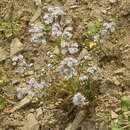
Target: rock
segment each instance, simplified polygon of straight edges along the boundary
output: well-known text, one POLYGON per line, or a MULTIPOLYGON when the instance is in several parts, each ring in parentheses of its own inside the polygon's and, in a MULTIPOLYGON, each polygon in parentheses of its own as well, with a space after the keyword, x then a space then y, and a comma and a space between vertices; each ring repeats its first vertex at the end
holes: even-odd
POLYGON ((104 14, 108 13, 107 12, 107 10, 104 9, 100 11, 103 13, 104 14))
POLYGON ((130 77, 129 79, 125 79, 124 82, 125 86, 130 87, 130 77))
POLYGON ((89 55, 88 54, 88 51, 84 48, 79 55, 79 57, 77 58, 81 59, 85 56, 89 55))
POLYGON ((121 75, 123 75, 125 71, 125 68, 120 68, 122 69, 119 69, 115 71, 114 70, 114 74, 121 75))
POLYGON ((99 130, 109 130, 109 126, 104 122, 101 122, 99 126, 99 130))
POLYGON ((12 40, 10 47, 10 56, 12 56, 19 52, 23 49, 23 45, 18 38, 16 38, 12 40))
POLYGON ((122 109, 120 108, 118 108, 116 109, 115 110, 116 113, 121 113, 122 111, 122 109))
POLYGON ((123 96, 121 100, 124 101, 130 101, 130 96, 123 96))
POLYGON ((71 124, 64 130, 77 130, 79 127, 81 123, 85 117, 85 112, 84 111, 80 111, 72 123, 73 124, 71 124))
POLYGON ((54 49, 54 52, 53 53, 58 55, 59 53, 60 55, 60 51, 57 45, 54 49))
POLYGON ((41 8, 38 8, 33 16, 30 21, 31 23, 35 21, 40 17, 41 13, 41 8))
POLYGON ((72 124, 69 124, 68 127, 65 128, 65 130, 71 130, 72 124))
POLYGON ((38 121, 41 116, 42 116, 43 112, 41 108, 38 108, 36 111, 36 118, 38 121))
POLYGON ((115 0, 110 0, 108 1, 112 4, 118 2, 115 0))
MULTIPOLYGON (((96 130, 96 128, 95 121, 90 120, 86 120, 82 123, 81 127, 78 127, 82 129, 80 130, 96 130)), ((106 129, 105 128, 105 130, 106 130, 106 129)))
POLYGON ((128 112, 124 112, 123 115, 127 117, 129 114, 130 116, 130 111, 126 111, 128 112))
POLYGON ((107 78, 105 81, 108 85, 109 83, 114 85, 119 86, 120 84, 119 80, 115 77, 111 77, 113 78, 107 78))
POLYGON ((0 48, 0 61, 2 61, 6 59, 7 57, 8 59, 8 55, 7 51, 4 51, 6 50, 1 47, 0 48))
POLYGON ((30 113, 34 113, 36 111, 33 109, 34 108, 30 109, 30 113))
POLYGON ((25 120, 25 123, 23 128, 21 129, 24 130, 39 130, 40 126, 38 122, 35 118, 34 114, 32 113, 31 113, 27 115, 27 120, 25 120))
POLYGON ((119 80, 115 77, 112 78, 113 83, 117 86, 121 85, 120 84, 119 80))
POLYGON ((35 0, 36 5, 39 6, 42 4, 41 0, 35 0))
POLYGON ((30 98, 27 96, 19 102, 18 105, 14 106, 12 110, 10 112, 12 113, 30 104, 31 102, 31 98, 30 98))
POLYGON ((29 76, 34 74, 34 71, 28 71, 24 73, 25 76, 29 76))
POLYGON ((111 111, 111 118, 114 119, 118 118, 118 115, 113 111, 111 111))
POLYGON ((23 126, 23 122, 15 120, 11 121, 10 119, 10 121, 6 121, 4 125, 5 125, 9 127, 19 127, 23 126))

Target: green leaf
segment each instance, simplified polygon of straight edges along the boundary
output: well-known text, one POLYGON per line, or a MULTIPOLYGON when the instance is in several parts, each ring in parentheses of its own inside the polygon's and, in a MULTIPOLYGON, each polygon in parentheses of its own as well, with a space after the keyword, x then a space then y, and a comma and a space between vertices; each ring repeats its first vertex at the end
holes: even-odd
POLYGON ((130 109, 130 100, 125 100, 121 102, 121 106, 122 110, 127 111, 130 109))
POLYGON ((130 114, 128 117, 128 121, 130 122, 130 114))
POLYGON ((122 129, 117 126, 115 126, 111 128, 113 129, 111 130, 120 130, 122 129))
POLYGON ((0 97, 0 109, 4 109, 3 108, 6 104, 7 103, 5 98, 1 96, 0 97))

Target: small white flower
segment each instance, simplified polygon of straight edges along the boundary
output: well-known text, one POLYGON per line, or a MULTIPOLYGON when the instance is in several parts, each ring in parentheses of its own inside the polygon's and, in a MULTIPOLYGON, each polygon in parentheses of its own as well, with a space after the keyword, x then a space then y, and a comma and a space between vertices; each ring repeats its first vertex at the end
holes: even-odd
POLYGON ((84 56, 84 59, 87 60, 92 60, 92 57, 90 56, 84 56))
POLYGON ((62 61, 61 62, 59 66, 59 70, 62 75, 66 77, 65 78, 69 79, 70 78, 73 76, 77 76, 77 72, 74 67, 74 66, 78 64, 78 60, 71 57, 67 57, 62 61))
POLYGON ((64 31, 73 31, 73 27, 66 27, 64 31))
POLYGON ((104 29, 105 30, 101 30, 101 35, 102 35, 106 36, 110 34, 108 30, 104 29))
POLYGON ((67 31, 64 31, 62 35, 63 38, 67 39, 71 39, 73 35, 71 35, 73 34, 67 31))
POLYGON ((100 42, 100 44, 102 44, 106 43, 106 41, 102 39, 98 42, 100 42))
POLYGON ((100 34, 96 34, 95 36, 94 34, 94 41, 98 41, 100 36, 98 35, 100 34))
POLYGON ((87 72, 90 73, 94 74, 96 70, 96 67, 94 66, 89 67, 87 68, 87 72))
POLYGON ((72 47, 74 48, 68 48, 68 50, 70 54, 74 54, 78 52, 80 50, 77 48, 72 47))
POLYGON ((29 32, 35 33, 40 32, 43 30, 43 26, 33 26, 30 30, 29 28, 29 32))
POLYGON ((62 49, 61 52, 61 54, 65 55, 66 53, 67 55, 68 50, 66 49, 62 49))
POLYGON ((88 80, 88 76, 84 75, 84 76, 79 77, 79 80, 83 81, 88 80))
POLYGON ((62 35, 62 33, 60 25, 58 23, 54 23, 56 24, 53 24, 52 29, 52 36, 58 37, 62 35))
POLYGON ((52 24, 53 23, 53 19, 54 19, 52 15, 53 14, 46 13, 43 18, 44 19, 44 23, 47 24, 52 24))
POLYGON ((79 93, 76 93, 73 97, 73 104, 79 106, 83 106, 85 103, 85 98, 82 94, 78 92, 79 93))
POLYGON ((20 99, 22 99, 27 93, 27 89, 25 88, 17 88, 16 90, 18 94, 17 93, 17 98, 20 99))
POLYGON ((79 46, 80 45, 76 42, 75 42, 71 44, 71 47, 75 47, 78 48, 79 46))
POLYGON ((64 48, 69 46, 69 43, 65 41, 62 41, 61 43, 61 47, 64 48))
POLYGON ((116 28, 115 30, 115 27, 111 27, 110 30, 112 33, 115 32, 116 28))

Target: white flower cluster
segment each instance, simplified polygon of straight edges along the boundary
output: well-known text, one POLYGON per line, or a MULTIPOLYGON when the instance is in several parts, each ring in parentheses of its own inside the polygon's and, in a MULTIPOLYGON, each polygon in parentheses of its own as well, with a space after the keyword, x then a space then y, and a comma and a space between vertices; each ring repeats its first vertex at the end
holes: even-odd
POLYGON ((73 35, 72 35, 71 31, 72 33, 73 28, 71 27, 66 27, 63 32, 62 37, 62 38, 67 39, 71 39, 73 35))
POLYGON ((15 56, 11 58, 12 61, 16 63, 17 66, 16 71, 17 72, 22 73, 28 68, 32 66, 34 64, 27 64, 25 58, 24 59, 23 55, 17 55, 19 56, 15 56))
POLYGON ((78 106, 82 106, 85 105, 85 98, 82 94, 78 92, 79 93, 76 93, 73 97, 73 104, 78 106))
POLYGON ((98 42, 102 44, 106 43, 107 38, 108 38, 111 33, 115 32, 116 28, 115 29, 116 23, 115 22, 111 22, 109 23, 105 23, 102 25, 103 27, 102 31, 101 29, 99 33, 95 34, 93 38, 95 42, 98 42))
POLYGON ((92 60, 92 57, 88 55, 85 55, 84 58, 86 60, 92 60))
POLYGON ((36 97, 41 98, 43 95, 44 97, 44 90, 47 86, 48 88, 48 86, 45 82, 39 83, 33 78, 28 81, 28 85, 26 87, 22 88, 18 87, 20 88, 17 88, 17 94, 18 92, 17 97, 18 99, 22 99, 25 95, 28 95, 32 97, 36 97))
POLYGON ((56 19, 57 21, 58 16, 64 15, 63 9, 62 11, 60 7, 49 7, 48 10, 48 12, 44 15, 43 20, 44 18, 44 23, 47 24, 52 24, 56 19))
POLYGON ((67 41, 62 41, 61 44, 61 48, 62 48, 61 52, 63 55, 67 53, 72 54, 76 54, 79 50, 79 44, 77 42, 71 43, 65 42, 67 41))
POLYGON ((32 34, 31 37, 31 42, 37 43, 41 43, 46 44, 47 43, 45 37, 44 39, 43 30, 43 26, 39 26, 41 25, 37 26, 39 25, 35 26, 33 26, 30 30, 29 28, 29 32, 33 33, 32 34))
POLYGON ((86 72, 89 73, 91 73, 93 75, 93 79, 96 79, 102 77, 102 74, 98 71, 96 67, 91 65, 92 66, 88 67, 86 72))
POLYGON ((64 15, 64 11, 60 9, 62 8, 58 7, 49 7, 48 10, 48 12, 44 14, 43 19, 44 19, 44 23, 47 24, 45 25, 52 24, 52 26, 51 35, 55 37, 61 37, 65 39, 69 39, 73 37, 71 36, 73 36, 71 32, 72 32, 73 28, 69 26, 70 27, 66 27, 63 31, 63 28, 61 26, 65 21, 67 25, 68 24, 69 20, 67 23, 67 20, 66 19, 63 23, 62 19, 59 21, 58 17, 64 15))
POLYGON ((78 65, 78 60, 74 58, 70 57, 65 58, 63 61, 62 60, 59 66, 59 70, 62 75, 65 76, 66 79, 68 79, 74 76, 77 76, 77 72, 75 68, 76 65, 78 65))
POLYGON ((52 36, 56 37, 60 37, 62 34, 62 30, 59 24, 58 23, 54 23, 52 26, 52 36))

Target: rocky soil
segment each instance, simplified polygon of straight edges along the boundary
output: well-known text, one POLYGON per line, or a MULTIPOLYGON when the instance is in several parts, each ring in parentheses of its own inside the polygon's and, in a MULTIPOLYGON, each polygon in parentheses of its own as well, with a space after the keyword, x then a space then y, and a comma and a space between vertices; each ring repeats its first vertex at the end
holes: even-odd
POLYGON ((5 21, 5 25, 2 21, 0 24, 0 97, 0 120, 0 130, 110 130, 114 119, 118 117, 122 111, 120 106, 122 98, 130 99, 129 95, 130 89, 130 0, 52 0, 54 1, 48 0, 2 0, 0 3, 0 20, 7 19, 12 23, 14 18, 20 18, 17 23, 10 24, 5 21), (47 10, 50 6, 59 7, 65 12, 65 15, 61 16, 58 20, 63 22, 68 20, 68 24, 63 23, 64 28, 69 25, 74 29, 71 31, 73 35, 72 39, 80 44, 80 51, 73 56, 79 59, 88 53, 92 54, 92 59, 91 63, 97 66, 100 71, 104 76, 98 80, 99 85, 96 103, 96 108, 91 107, 86 110, 77 107, 67 108, 65 109, 61 104, 61 100, 54 102, 45 102, 44 99, 37 100, 32 100, 30 97, 26 96, 20 99, 17 98, 17 93, 16 88, 19 86, 26 86, 26 82, 31 78, 35 78, 39 83, 45 81, 50 86, 52 86, 56 83, 63 80, 63 76, 59 75, 58 68, 60 57, 62 52, 58 46, 59 42, 56 38, 48 33, 44 34, 48 44, 44 41, 40 43, 35 43, 31 38, 32 34, 28 31, 35 25, 40 25, 44 22, 43 18, 47 10), (86 35, 87 31, 86 26, 92 23, 102 23, 114 21, 116 21, 116 33, 110 39, 108 44, 106 44, 101 53, 97 53, 96 47, 99 51, 101 51, 94 42, 90 42, 90 40, 86 35), (17 60, 12 60, 12 57, 22 55, 22 62, 18 63, 17 60), (13 31, 9 31, 8 28, 1 29, 1 28, 4 26, 13 27, 13 31), (111 120, 107 120, 108 117, 111 117, 111 120), (6 101, 3 103, 4 98, 6 101), (22 27, 19 30, 18 27, 22 27))

